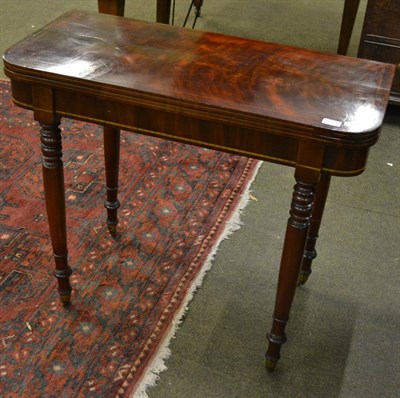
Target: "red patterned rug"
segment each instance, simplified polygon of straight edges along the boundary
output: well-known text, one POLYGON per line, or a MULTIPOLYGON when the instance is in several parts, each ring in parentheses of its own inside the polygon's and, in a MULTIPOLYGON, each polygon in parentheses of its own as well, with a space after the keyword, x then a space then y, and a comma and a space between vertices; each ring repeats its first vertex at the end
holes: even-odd
POLYGON ((1 350, 0 371, 0 397, 115 397, 146 396, 145 387, 153 383, 157 373, 163 368, 163 360, 176 318, 182 316, 185 307, 210 262, 217 245, 227 231, 227 225, 235 227, 236 210, 245 203, 246 191, 255 173, 259 162, 246 158, 129 133, 122 133, 120 191, 119 234, 113 239, 107 233, 103 204, 105 197, 101 128, 89 124, 62 120, 70 265, 74 271, 72 278, 74 291, 70 308, 63 308, 58 299, 43 199, 38 129, 30 113, 11 105, 8 82, 0 81, 0 341, 1 350))

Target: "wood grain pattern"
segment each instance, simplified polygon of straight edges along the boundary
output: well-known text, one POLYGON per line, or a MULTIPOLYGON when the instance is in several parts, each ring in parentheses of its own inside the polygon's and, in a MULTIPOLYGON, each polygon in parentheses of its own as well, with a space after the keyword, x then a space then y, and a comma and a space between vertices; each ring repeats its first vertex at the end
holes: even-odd
POLYGON ((215 107, 262 117, 330 131, 364 133, 372 131, 380 125, 385 106, 387 82, 392 78, 386 65, 349 58, 212 33, 207 33, 113 17, 74 11, 65 17, 62 17, 5 54, 6 67, 11 63, 13 71, 18 66, 31 69, 33 74, 53 74, 54 80, 63 81, 78 81, 89 88, 94 82, 110 85, 109 90, 116 93, 122 91, 130 95, 147 94, 147 98, 155 100, 161 96, 198 104, 208 109, 215 107), (331 126, 321 122, 326 118, 340 122, 340 127, 331 126))
MULTIPOLYGON (((361 173, 365 168, 369 149, 377 140, 387 104, 395 66, 212 33, 194 31, 111 16, 74 11, 61 17, 7 51, 4 57, 5 71, 11 80, 13 101, 18 105, 33 110, 35 119, 42 124, 42 138, 58 138, 58 119, 63 116, 84 120, 105 126, 105 149, 108 195, 106 204, 110 233, 116 232, 118 201, 117 196, 118 178, 119 128, 262 159, 295 167, 295 185, 281 261, 273 323, 268 339, 267 368, 273 370, 280 356, 281 345, 286 341, 285 329, 303 263, 303 280, 311 271, 311 261, 326 199, 331 175, 351 176, 361 173)), ((60 146, 57 140, 50 152, 44 151, 44 172, 47 208, 59 283, 60 293, 69 298, 69 269, 66 256, 65 212, 60 146)))

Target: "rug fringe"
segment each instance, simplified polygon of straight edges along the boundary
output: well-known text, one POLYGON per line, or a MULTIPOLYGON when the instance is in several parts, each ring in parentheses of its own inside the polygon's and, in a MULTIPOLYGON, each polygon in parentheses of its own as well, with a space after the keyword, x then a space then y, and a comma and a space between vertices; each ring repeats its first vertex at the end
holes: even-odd
POLYGON ((195 278, 184 299, 180 308, 177 312, 168 332, 161 343, 140 383, 134 392, 130 396, 130 398, 148 398, 146 390, 150 387, 155 386, 160 378, 159 374, 163 371, 167 369, 165 362, 171 355, 171 351, 169 347, 172 338, 174 338, 184 316, 188 310, 188 303, 192 300, 197 289, 201 286, 206 273, 211 269, 213 261, 218 251, 220 243, 224 240, 227 239, 244 224, 241 218, 244 209, 251 200, 251 186, 263 162, 259 160, 253 171, 253 174, 249 180, 235 211, 226 222, 224 230, 214 245, 205 262, 195 278))

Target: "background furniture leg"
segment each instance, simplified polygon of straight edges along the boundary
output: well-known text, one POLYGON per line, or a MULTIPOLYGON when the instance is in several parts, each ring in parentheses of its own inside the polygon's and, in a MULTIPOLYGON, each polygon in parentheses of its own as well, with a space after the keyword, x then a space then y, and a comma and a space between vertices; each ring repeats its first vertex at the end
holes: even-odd
POLYGON ((55 262, 55 269, 54 274, 58 281, 58 289, 62 303, 66 306, 70 301, 71 293, 72 289, 70 284, 69 277, 72 271, 68 264, 68 258, 66 228, 65 194, 62 155, 62 143, 61 132, 59 128, 60 120, 55 120, 53 124, 45 124, 40 122, 41 130, 41 142, 43 175, 44 189, 49 227, 55 262))
POLYGON ((119 16, 124 16, 125 0, 98 0, 98 9, 100 13, 102 13, 119 16))
POLYGON ((317 255, 315 248, 322 219, 331 179, 331 175, 325 172, 321 174, 321 178, 316 188, 316 191, 309 231, 306 243, 301 270, 298 281, 299 285, 304 285, 312 271, 311 266, 313 261, 317 255))
POLYGON ((194 4, 196 11, 196 17, 200 17, 201 15, 201 9, 203 5, 204 0, 194 0, 194 4))
POLYGON ((192 29, 194 29, 198 18, 199 17, 201 16, 201 8, 203 5, 203 0, 192 0, 191 2, 187 13, 183 24, 183 27, 186 27, 186 25, 190 16, 193 5, 195 8, 195 15, 194 20, 192 25, 192 29))
POLYGON ((157 0, 156 19, 156 21, 160 23, 169 24, 170 20, 171 2, 171 0, 157 0))
POLYGON ((105 167, 107 198, 105 203, 105 207, 107 210, 107 224, 110 235, 115 236, 116 234, 118 221, 117 214, 118 208, 120 207, 120 203, 117 198, 118 192, 119 161, 120 157, 120 129, 105 126, 104 129, 104 145, 105 167))
POLYGON ((285 329, 294 297, 303 256, 304 250, 309 228, 314 198, 314 191, 317 181, 301 178, 297 175, 298 171, 296 169, 296 182, 292 199, 290 214, 288 221, 287 226, 279 274, 272 328, 267 335, 269 343, 266 355, 266 367, 268 371, 273 371, 280 356, 281 345, 286 341, 285 329))
POLYGON ((342 20, 339 39, 337 54, 346 55, 348 50, 349 45, 353 29, 357 13, 360 1, 361 0, 345 0, 344 5, 342 20))

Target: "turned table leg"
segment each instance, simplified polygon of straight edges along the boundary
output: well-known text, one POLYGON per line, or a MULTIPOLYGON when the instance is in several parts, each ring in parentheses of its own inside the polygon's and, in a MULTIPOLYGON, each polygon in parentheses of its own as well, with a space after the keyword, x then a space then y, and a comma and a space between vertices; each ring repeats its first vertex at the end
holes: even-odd
POLYGON ((309 230, 300 273, 298 282, 300 285, 304 285, 312 271, 311 266, 313 261, 317 255, 315 248, 321 222, 329 189, 331 177, 329 173, 322 173, 321 178, 316 188, 316 190, 309 230))
POLYGON ((115 236, 116 234, 118 221, 117 214, 118 208, 120 207, 120 203, 117 198, 118 192, 118 179, 119 169, 120 147, 120 130, 112 127, 104 127, 104 147, 105 165, 106 183, 107 199, 105 203, 105 207, 107 210, 107 224, 110 235, 115 236))
POLYGON ((58 281, 58 289, 62 303, 66 305, 70 302, 71 292, 72 289, 70 284, 69 277, 72 273, 71 269, 68 265, 65 200, 64 180, 62 156, 62 143, 61 132, 59 128, 60 121, 56 118, 52 124, 45 124, 40 122, 41 130, 41 142, 43 173, 44 190, 48 220, 55 263, 55 269, 54 274, 58 281))
POLYGON ((315 186, 320 176, 303 170, 296 170, 296 182, 294 189, 291 205, 290 216, 288 220, 279 274, 272 328, 267 336, 269 343, 266 355, 266 364, 267 370, 273 371, 280 356, 281 345, 286 341, 285 329, 288 319, 296 288, 303 257, 304 250, 309 228, 314 198, 314 192, 315 186))

